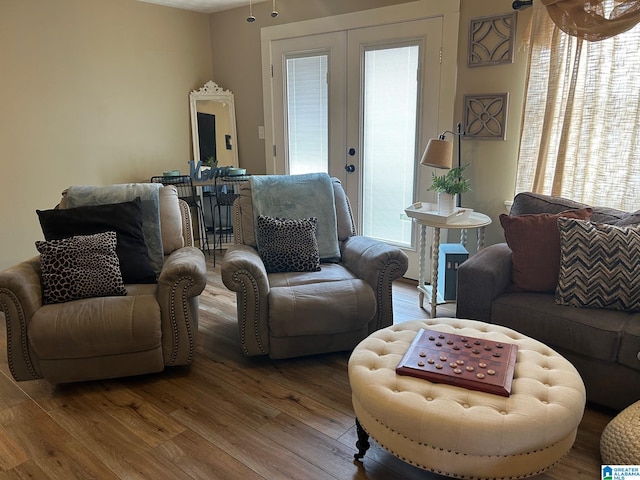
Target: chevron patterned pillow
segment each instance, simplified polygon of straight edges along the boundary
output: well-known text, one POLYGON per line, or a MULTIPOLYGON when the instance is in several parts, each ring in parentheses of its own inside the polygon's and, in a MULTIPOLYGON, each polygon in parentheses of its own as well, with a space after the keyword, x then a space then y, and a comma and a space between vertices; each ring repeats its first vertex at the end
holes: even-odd
POLYGON ((629 311, 640 311, 640 225, 629 227, 622 227, 605 224, 597 224, 584 220, 562 218, 558 219, 561 242, 561 263, 555 299, 557 304, 581 307, 602 308, 629 311))

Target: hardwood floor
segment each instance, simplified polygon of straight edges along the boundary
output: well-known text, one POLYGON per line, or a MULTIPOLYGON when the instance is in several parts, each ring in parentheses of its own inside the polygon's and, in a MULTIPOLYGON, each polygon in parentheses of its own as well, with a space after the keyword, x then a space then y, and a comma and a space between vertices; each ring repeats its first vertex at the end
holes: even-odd
MULTIPOLYGON (((210 261, 208 286, 201 297, 199 346, 193 367, 169 369, 159 374, 122 379, 53 386, 44 381, 13 382, 7 367, 5 330, 0 336, 0 479, 244 479, 324 479, 414 479, 433 480, 445 478, 405 464, 374 444, 361 463, 353 461, 356 438, 347 371, 348 352, 278 361, 261 358, 244 358, 240 352, 235 317, 235 296, 221 284, 219 260, 216 267, 210 261)), ((600 479, 599 437, 613 413, 589 407, 586 411, 573 449, 561 463, 546 473, 534 478, 538 480, 600 479)), ((429 317, 418 305, 415 284, 398 282, 393 292, 396 322, 429 317)), ((453 307, 448 305, 438 310, 438 316, 453 316, 453 307)))

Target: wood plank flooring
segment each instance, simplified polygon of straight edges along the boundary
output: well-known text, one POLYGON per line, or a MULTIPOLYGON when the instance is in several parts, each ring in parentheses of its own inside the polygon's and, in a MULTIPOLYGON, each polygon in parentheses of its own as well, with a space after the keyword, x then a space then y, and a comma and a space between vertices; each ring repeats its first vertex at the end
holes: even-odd
MULTIPOLYGON (((361 464, 353 460, 356 438, 347 372, 348 352, 279 361, 243 357, 239 348, 234 295, 221 284, 219 260, 215 268, 210 259, 208 285, 201 298, 199 344, 194 364, 190 367, 171 368, 159 374, 130 378, 54 386, 44 381, 14 382, 7 368, 5 329, 0 331, 0 479, 208 479, 270 480, 274 479, 337 480, 409 479, 436 480, 444 478, 405 464, 374 444, 361 464)), ((538 480, 589 480, 600 478, 599 437, 613 413, 591 407, 586 410, 576 442, 570 454, 555 468, 534 478, 538 480)), ((429 317, 418 305, 415 283, 400 281, 393 290, 396 322, 429 317)), ((438 316, 454 316, 452 304, 438 308, 438 316)))

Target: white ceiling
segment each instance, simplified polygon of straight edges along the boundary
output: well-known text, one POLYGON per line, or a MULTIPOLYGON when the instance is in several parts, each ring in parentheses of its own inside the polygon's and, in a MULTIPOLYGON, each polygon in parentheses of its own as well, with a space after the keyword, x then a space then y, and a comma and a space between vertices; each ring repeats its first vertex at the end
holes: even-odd
MULTIPOLYGON (((161 5, 200 12, 207 13, 213 13, 249 5, 249 0, 137 0, 139 1, 161 5)), ((252 3, 259 3, 266 0, 252 0, 252 3)))

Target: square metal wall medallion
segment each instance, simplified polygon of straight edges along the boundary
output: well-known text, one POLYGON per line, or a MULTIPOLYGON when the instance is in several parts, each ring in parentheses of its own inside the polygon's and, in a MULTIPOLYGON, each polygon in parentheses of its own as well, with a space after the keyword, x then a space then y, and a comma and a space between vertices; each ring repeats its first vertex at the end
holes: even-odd
POLYGON ((463 126, 465 134, 462 138, 506 140, 506 128, 508 97, 508 93, 500 93, 498 94, 473 94, 464 96, 464 105, 463 126))
POLYGON ((516 22, 516 12, 506 14, 487 17, 482 17, 472 18, 469 23, 469 33, 468 56, 467 64, 469 67, 495 65, 513 62, 513 57, 514 41, 516 22))

